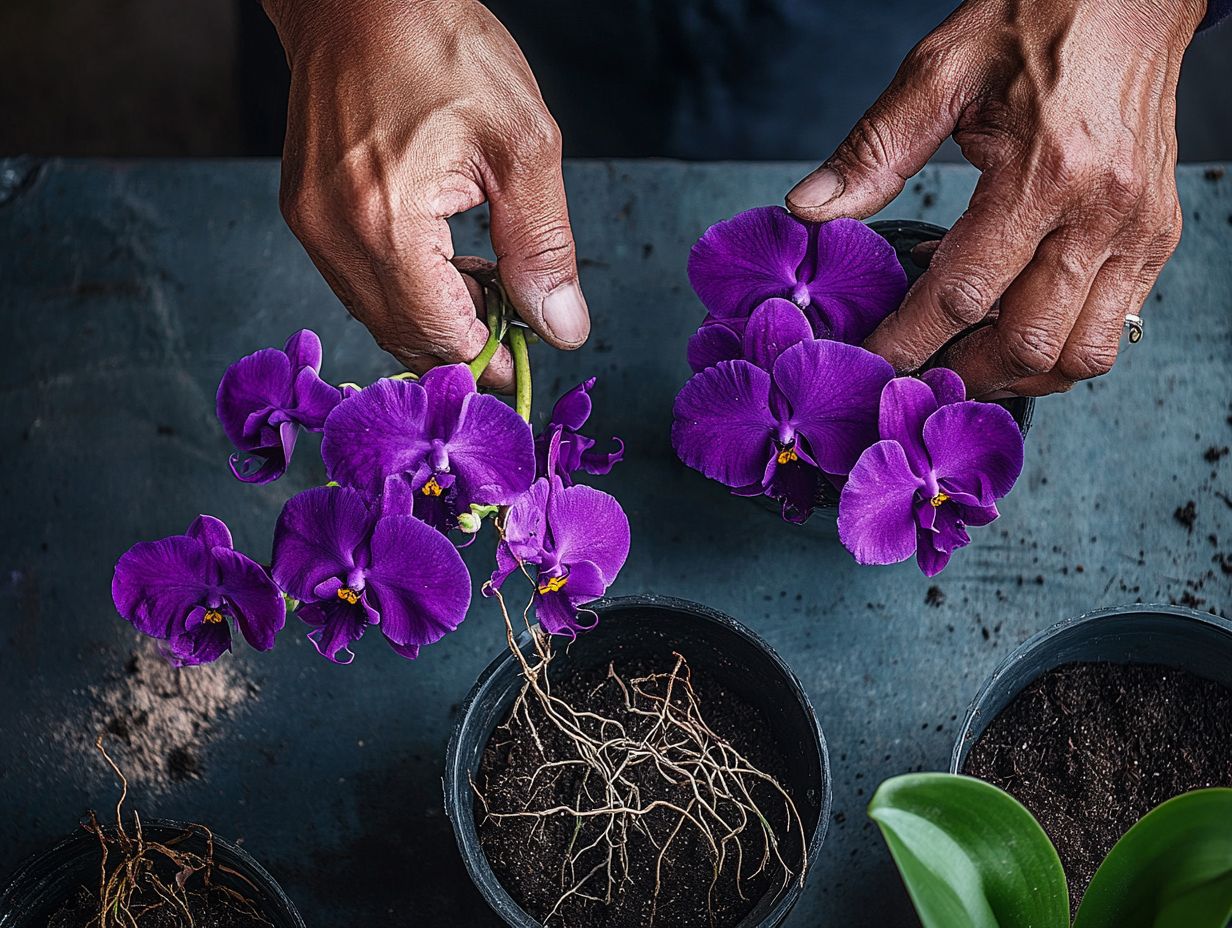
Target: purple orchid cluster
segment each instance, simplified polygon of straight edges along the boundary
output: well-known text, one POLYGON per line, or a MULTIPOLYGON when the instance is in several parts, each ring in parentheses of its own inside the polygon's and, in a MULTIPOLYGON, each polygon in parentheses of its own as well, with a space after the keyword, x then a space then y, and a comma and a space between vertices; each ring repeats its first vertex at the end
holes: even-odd
POLYGON ((1012 489, 1023 463, 1023 437, 1011 415, 998 405, 967 400, 962 380, 952 370, 932 369, 917 377, 896 377, 889 363, 859 345, 902 300, 908 284, 892 245, 863 223, 849 219, 807 224, 777 206, 743 212, 708 229, 691 250, 688 277, 708 313, 688 345, 688 361, 694 373, 675 399, 672 441, 679 458, 686 464, 743 496, 766 496, 780 503, 783 519, 799 523, 809 518, 827 484, 839 492, 838 534, 860 564, 893 564, 915 555, 921 571, 931 577, 944 568, 954 550, 970 542, 966 527, 984 525, 997 517, 996 501, 1012 489))
POLYGON ((290 608, 309 629, 307 635, 321 655, 336 663, 350 663, 353 644, 375 625, 395 652, 408 659, 459 626, 471 605, 472 582, 453 536, 473 536, 489 518, 498 526, 497 566, 483 592, 495 592, 516 569, 531 579, 537 618, 548 633, 572 635, 591 626, 584 605, 602 596, 623 567, 630 546, 629 521, 613 496, 573 482, 575 472, 604 475, 624 456, 622 442, 606 454, 582 430, 590 416, 593 377, 560 398, 542 435, 531 433, 529 414, 477 389, 476 376, 467 365, 437 367, 417 379, 402 374, 366 386, 332 386, 320 378, 322 344, 313 331, 293 334, 283 349, 265 348, 234 363, 221 379, 216 400, 218 419, 238 450, 230 469, 242 482, 267 483, 285 474, 301 430, 322 432, 321 456, 329 483, 297 494, 286 502, 274 528, 272 563, 268 569, 233 548, 231 533, 218 518, 202 515, 181 535, 135 545, 117 562, 112 587, 116 609, 141 632, 161 640, 166 657, 179 667, 212 661, 231 648, 233 623, 254 649, 270 650, 290 608))

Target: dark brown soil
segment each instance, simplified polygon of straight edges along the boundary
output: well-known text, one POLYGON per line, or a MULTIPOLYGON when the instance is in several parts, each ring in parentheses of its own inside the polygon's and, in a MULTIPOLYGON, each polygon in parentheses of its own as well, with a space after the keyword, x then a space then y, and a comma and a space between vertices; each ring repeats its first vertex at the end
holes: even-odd
POLYGON ((1193 789, 1232 785, 1232 690, 1178 669, 1150 664, 1075 663, 1048 672, 1026 689, 995 719, 973 746, 962 772, 996 784, 1014 795, 1035 815, 1056 846, 1070 882, 1071 903, 1076 906, 1098 866, 1124 832, 1150 810, 1170 798, 1193 789))
MULTIPOLYGON (((219 892, 193 892, 188 894, 189 904, 193 915, 192 928, 269 928, 269 922, 238 910, 226 896, 219 892)), ((82 887, 75 897, 66 902, 48 921, 47 928, 86 928, 98 914, 99 902, 97 891, 82 887)), ((136 921, 141 928, 186 928, 188 923, 183 916, 164 907, 141 915, 136 921)))
MULTIPOLYGON (((664 838, 671 834, 681 817, 662 807, 646 814, 642 820, 656 844, 639 828, 628 829, 629 878, 613 889, 610 905, 604 901, 606 881, 600 877, 590 885, 595 900, 571 896, 549 925, 573 928, 675 928, 721 928, 739 923, 766 894, 776 894, 786 879, 774 859, 761 873, 755 873, 762 856, 761 829, 754 825, 743 837, 744 861, 737 890, 735 855, 732 851, 711 894, 715 857, 697 830, 687 825, 677 832, 664 859, 660 892, 655 898, 655 866, 664 838)), ((529 914, 543 921, 572 882, 562 878, 562 865, 570 848, 582 848, 597 838, 608 820, 559 814, 545 820, 506 819, 498 823, 484 817, 483 803, 476 801, 476 820, 482 847, 499 881, 529 914)), ((542 773, 535 782, 546 787, 528 798, 527 780, 545 761, 576 756, 566 738, 549 727, 537 708, 531 710, 545 750, 542 755, 521 725, 512 733, 499 727, 487 746, 475 784, 493 812, 564 805, 576 808, 581 792, 581 776, 568 767, 553 781, 542 773)), ((703 716, 711 728, 754 764, 781 781, 773 745, 766 743, 767 724, 757 711, 731 698, 728 692, 694 668, 692 678, 703 716)), ((606 676, 607 667, 553 683, 553 693, 567 699, 575 709, 586 709, 620 721, 637 738, 651 722, 627 712, 619 686, 606 676)), ((784 803, 769 786, 756 788, 752 796, 781 837, 783 858, 799 872, 802 851, 796 832, 790 832, 784 803)), ((657 798, 688 807, 694 796, 686 785, 670 786, 651 764, 641 764, 628 772, 642 791, 643 803, 657 798)), ((631 664, 614 667, 625 680, 649 673, 667 673, 672 667, 631 664)), ((602 859, 595 852, 585 859, 592 867, 602 859)), ((578 877, 588 872, 579 861, 578 877)))

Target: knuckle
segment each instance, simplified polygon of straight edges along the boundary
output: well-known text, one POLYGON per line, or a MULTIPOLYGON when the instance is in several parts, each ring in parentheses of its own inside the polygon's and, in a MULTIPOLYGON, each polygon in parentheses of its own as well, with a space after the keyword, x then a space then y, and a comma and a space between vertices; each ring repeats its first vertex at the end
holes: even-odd
POLYGON ((1103 211, 1115 220, 1123 219, 1135 211, 1140 205, 1147 193, 1147 182, 1144 174, 1132 163, 1116 162, 1102 169, 1099 176, 1098 195, 1103 211))
POLYGON ((555 163, 561 160, 563 142, 561 132, 556 122, 546 110, 537 109, 512 119, 506 129, 507 137, 510 141, 508 155, 514 167, 539 168, 545 163, 555 163))
POLYGON ((1054 333, 1038 325, 1009 328, 1000 335, 1001 353, 1007 372, 1017 379, 1048 373, 1053 370, 1062 354, 1063 344, 1054 333))
POLYGON ((1115 345, 1099 344, 1082 344, 1064 349, 1058 361, 1056 367, 1057 372, 1066 379, 1072 381, 1081 381, 1104 375, 1111 370, 1116 360, 1117 352, 1115 345))
POLYGON ((985 285, 973 278, 964 276, 953 278, 940 285, 936 292, 936 303, 943 317, 952 327, 961 328, 976 324, 984 319, 993 300, 985 285))

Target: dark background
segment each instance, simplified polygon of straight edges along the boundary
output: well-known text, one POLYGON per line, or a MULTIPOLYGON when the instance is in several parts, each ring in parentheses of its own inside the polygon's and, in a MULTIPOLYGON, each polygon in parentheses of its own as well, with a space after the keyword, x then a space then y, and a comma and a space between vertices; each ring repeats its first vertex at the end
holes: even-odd
MULTIPOLYGON (((567 157, 667 157, 691 159, 820 159, 829 153, 890 79, 904 54, 956 6, 951 0, 493 0, 488 4, 522 45, 564 134, 567 157)), ((223 156, 279 154, 287 75, 280 48, 257 0, 5 0, 0 5, 0 154, 223 156)), ((1232 27, 1199 35, 1185 59, 1179 105, 1180 158, 1189 161, 1232 159, 1232 94, 1227 93, 1228 61, 1232 59, 1232 27)), ((960 160, 956 147, 948 142, 939 160, 960 160)))

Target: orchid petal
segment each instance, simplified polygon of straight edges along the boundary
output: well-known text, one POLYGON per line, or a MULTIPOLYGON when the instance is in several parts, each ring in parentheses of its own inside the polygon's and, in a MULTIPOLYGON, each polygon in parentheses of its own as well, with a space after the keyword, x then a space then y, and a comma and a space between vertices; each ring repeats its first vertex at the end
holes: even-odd
POLYGON ((793 303, 786 299, 772 298, 760 305, 751 315, 744 333, 742 347, 742 357, 768 372, 773 371, 775 361, 785 350, 793 345, 813 338, 812 328, 804 313, 793 303))
POLYGON ((777 422, 770 412, 771 379, 767 373, 748 361, 723 361, 697 374, 686 383, 675 400, 672 439, 674 449, 685 464, 729 487, 741 487, 761 479, 777 422))
POLYGON ((340 389, 322 380, 315 370, 304 366, 297 375, 294 384, 294 406, 290 411, 296 422, 311 431, 318 432, 322 431, 325 421, 330 413, 342 400, 342 393, 340 389))
POLYGON ((167 642, 163 650, 164 655, 174 667, 193 666, 212 662, 231 649, 232 642, 230 628, 224 621, 213 623, 198 622, 193 628, 172 636, 167 642))
POLYGON ((755 307, 770 297, 792 297, 797 286, 797 272, 807 252, 809 235, 805 224, 780 207, 768 206, 749 210, 711 226, 691 249, 688 264, 689 279, 696 293, 709 312, 720 319, 747 317, 755 307))
POLYGON ((592 401, 588 393, 596 383, 596 377, 590 377, 577 386, 563 394, 555 404, 550 417, 550 422, 576 432, 584 426, 592 412, 592 401))
POLYGON ((791 408, 791 425, 808 440, 812 455, 822 470, 835 475, 847 474, 863 450, 877 440, 876 416, 879 396, 893 375, 892 367, 883 359, 861 348, 832 341, 817 340, 802 342, 786 349, 774 365, 774 384, 791 408))
POLYGON ((318 487, 297 494, 285 504, 276 524, 273 545, 272 574, 279 587, 296 599, 311 600, 316 587, 331 576, 347 575, 353 568, 365 566, 367 560, 366 541, 375 521, 361 493, 345 487, 318 487))
POLYGON ((860 344, 901 302, 907 290, 906 276, 892 245, 869 227, 856 219, 840 218, 822 224, 816 229, 815 260, 808 286, 811 302, 809 307, 832 338, 850 344, 860 344))
POLYGON ((893 440, 901 446, 914 473, 922 477, 930 473, 931 465, 923 440, 923 428, 926 421, 939 407, 933 388, 923 381, 912 377, 897 377, 888 382, 881 393, 878 426, 881 438, 893 440))
POLYGON ((191 610, 203 604, 208 595, 210 575, 213 567, 209 552, 199 540, 182 534, 155 541, 137 543, 121 556, 115 568, 112 584, 112 597, 118 613, 144 634, 164 639, 181 632, 191 610))
POLYGON ((362 636, 368 624, 363 610, 349 604, 337 600, 318 603, 311 603, 301 606, 297 612, 297 617, 314 628, 307 636, 319 653, 334 663, 349 664, 355 657, 349 646, 362 636))
POLYGON ((365 388, 357 394, 341 402, 326 419, 320 452, 330 479, 346 486, 360 488, 373 495, 380 493, 388 476, 414 470, 425 455, 429 445, 426 429, 428 398, 423 386, 414 382, 383 379, 365 388))
POLYGON ((914 507, 916 493, 923 481, 913 473, 902 446, 891 440, 882 440, 865 450, 853 468, 841 493, 838 510, 838 532, 840 540, 859 564, 892 564, 909 558, 917 546, 917 525, 914 507))
POLYGON ((419 379, 420 386, 426 391, 428 398, 427 416, 424 428, 426 434, 433 438, 445 439, 457 429, 463 406, 467 397, 477 392, 476 380, 466 364, 441 365, 428 371, 419 379))
POLYGON ((937 401, 938 407, 964 401, 966 397, 966 389, 961 377, 953 370, 938 367, 929 369, 919 374, 919 379, 923 380, 932 389, 937 401))
POLYGON ((260 440, 259 427, 264 418, 253 418, 253 413, 271 408, 276 409, 286 408, 291 404, 293 371, 289 360, 283 352, 273 348, 266 348, 242 358, 227 369, 220 382, 216 396, 216 412, 225 434, 235 447, 243 451, 255 451, 260 440))
POLYGON ((547 521, 555 554, 559 561, 572 567, 583 561, 592 563, 600 572, 604 587, 610 586, 625 563, 630 547, 630 530, 627 517, 617 500, 608 494, 587 486, 579 485, 572 487, 554 487, 547 500, 547 521))
POLYGON ((371 541, 371 566, 366 570, 367 593, 380 616, 382 633, 395 645, 430 644, 455 629, 465 617, 470 602, 471 586, 469 575, 459 552, 447 538, 413 517, 393 516, 378 520, 371 541))
POLYGON ((958 490, 975 496, 981 506, 988 506, 1008 493, 1021 473, 1023 462, 1023 438, 1018 426, 1009 412, 1001 406, 972 400, 941 407, 924 424, 923 438, 936 475, 958 490))
POLYGON ((221 519, 205 514, 201 514, 191 523, 185 533, 189 537, 198 540, 209 550, 215 547, 234 548, 231 531, 221 519))
POLYGON ((318 335, 312 330, 306 328, 300 330, 289 337, 283 349, 289 360, 292 370, 298 371, 304 368, 309 368, 314 372, 319 373, 321 366, 323 353, 322 344, 318 335))
POLYGON ((467 508, 470 504, 495 505, 512 503, 529 488, 535 477, 535 455, 533 434, 525 421, 509 406, 494 396, 473 393, 464 400, 457 428, 447 441, 452 473, 458 478, 455 489, 458 508, 467 508))
POLYGON ((703 325, 689 338, 687 345, 687 360, 693 372, 698 373, 722 361, 739 359, 742 355, 741 337, 730 328, 722 323, 717 322, 703 325))
POLYGON ((264 652, 273 647, 277 632, 285 625, 286 605, 281 593, 262 567, 243 554, 224 547, 215 547, 211 553, 217 567, 221 586, 241 632, 251 647, 264 652))

